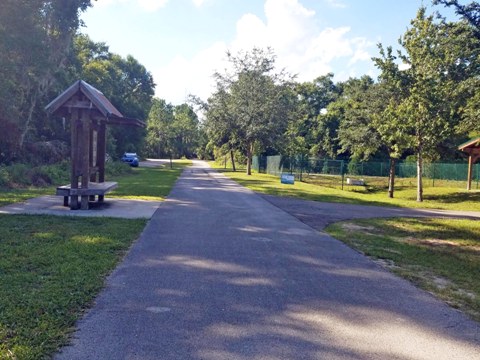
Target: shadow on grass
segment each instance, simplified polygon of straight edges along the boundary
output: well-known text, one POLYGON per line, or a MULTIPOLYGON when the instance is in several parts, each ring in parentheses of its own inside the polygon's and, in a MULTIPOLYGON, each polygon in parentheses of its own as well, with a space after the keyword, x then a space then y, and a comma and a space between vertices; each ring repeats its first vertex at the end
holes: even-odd
POLYGON ((429 194, 424 195, 424 199, 427 200, 443 203, 453 204, 465 202, 480 202, 480 192, 468 192, 463 192, 454 193, 446 194, 437 194, 433 195, 429 194))

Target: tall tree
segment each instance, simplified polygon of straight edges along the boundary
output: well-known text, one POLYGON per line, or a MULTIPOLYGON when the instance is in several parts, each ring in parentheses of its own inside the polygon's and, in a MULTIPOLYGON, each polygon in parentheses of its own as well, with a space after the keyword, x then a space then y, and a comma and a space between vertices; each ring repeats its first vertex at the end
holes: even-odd
POLYGON ((42 112, 43 107, 47 102, 47 96, 56 82, 59 73, 64 71, 72 39, 80 24, 79 13, 91 5, 91 0, 74 0, 66 2, 58 0, 52 1, 33 0, 28 1, 2 0, 0 4, 0 77, 2 81, 0 88, 0 111, 18 130, 18 143, 21 148, 25 141, 32 141, 39 137, 39 130, 44 126, 45 116, 42 112))
MULTIPOLYGON (((105 43, 95 43, 85 35, 78 35, 75 40, 75 56, 72 60, 70 80, 81 78, 102 91, 107 98, 113 103, 124 116, 146 120, 150 110, 155 86, 151 73, 131 55, 124 58, 116 54, 111 53, 105 43)), ((120 126, 108 128, 116 146, 110 142, 109 151, 114 152, 117 157, 124 151, 139 151, 143 146, 145 134, 144 129, 120 126)))
POLYGON ((426 8, 420 8, 415 19, 411 21, 411 26, 399 41, 407 53, 400 58, 410 66, 406 73, 409 78, 409 94, 401 104, 400 109, 406 116, 406 120, 413 133, 415 151, 417 155, 417 201, 423 201, 423 190, 422 177, 424 156, 432 160, 436 158, 438 145, 452 133, 459 120, 460 109, 464 98, 458 92, 459 83, 470 73, 472 61, 470 53, 464 53, 464 44, 459 39, 458 35, 464 38, 464 23, 447 23, 442 19, 435 21, 434 16, 426 16, 426 8))
POLYGON ((283 72, 275 72, 275 57, 271 49, 263 50, 255 47, 251 52, 241 52, 236 55, 227 52, 228 59, 233 69, 233 73, 215 74, 217 86, 213 98, 221 101, 211 101, 207 114, 207 118, 213 114, 229 114, 229 116, 217 119, 226 123, 226 128, 230 128, 235 139, 235 146, 247 157, 247 174, 251 174, 252 157, 256 149, 263 149, 274 144, 285 132, 292 105, 293 94, 291 83, 283 72), (216 106, 222 106, 221 110, 216 106))
POLYGON ((404 118, 403 114, 400 110, 400 105, 408 94, 408 78, 404 72, 400 70, 396 56, 394 56, 391 47, 387 47, 386 51, 380 44, 379 47, 381 57, 377 58, 373 58, 375 64, 381 71, 376 89, 375 99, 377 99, 377 109, 372 116, 372 125, 378 133, 381 143, 387 150, 390 162, 388 188, 388 197, 394 198, 395 176, 395 169, 397 161, 410 146, 411 140, 410 134, 404 118))
POLYGON ((343 84, 343 95, 337 100, 338 104, 337 109, 342 111, 342 119, 339 126, 338 135, 340 148, 339 153, 343 153, 348 152, 354 160, 366 160, 376 153, 381 145, 378 134, 372 126, 371 121, 377 99, 372 90, 374 86, 374 82, 372 78, 368 76, 364 76, 358 79, 352 78, 343 84))
POLYGON ((330 149, 330 145, 328 141, 328 136, 337 137, 331 134, 337 129, 332 128, 332 124, 325 120, 324 114, 328 105, 334 101, 338 96, 339 90, 333 82, 333 74, 331 73, 318 77, 310 82, 304 82, 296 85, 294 89, 297 99, 296 112, 288 125, 286 140, 287 152, 297 154, 325 155, 330 149))

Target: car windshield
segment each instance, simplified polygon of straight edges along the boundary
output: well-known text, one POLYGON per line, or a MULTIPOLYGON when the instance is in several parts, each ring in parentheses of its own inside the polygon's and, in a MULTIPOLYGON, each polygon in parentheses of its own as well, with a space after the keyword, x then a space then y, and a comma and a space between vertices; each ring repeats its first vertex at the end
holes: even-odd
POLYGON ((135 153, 125 153, 124 156, 127 157, 135 157, 138 155, 135 153))

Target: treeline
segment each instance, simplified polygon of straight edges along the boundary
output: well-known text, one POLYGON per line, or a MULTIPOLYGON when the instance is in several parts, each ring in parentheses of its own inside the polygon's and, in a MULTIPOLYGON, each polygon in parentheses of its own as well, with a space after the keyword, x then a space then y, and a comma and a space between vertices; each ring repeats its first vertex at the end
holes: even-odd
POLYGON ((434 3, 453 7, 461 19, 457 21, 449 21, 437 14, 428 15, 425 8, 421 7, 407 30, 400 38, 401 50, 396 53, 391 46, 379 44, 379 55, 372 60, 381 73, 376 81, 368 76, 350 79, 344 82, 333 83, 333 74, 319 77, 312 82, 298 83, 291 76, 275 69, 275 57, 271 50, 254 49, 253 51, 234 55, 228 54, 232 69, 231 73, 216 73, 216 92, 205 103, 197 99, 206 116, 205 127, 208 140, 207 148, 221 149, 223 154, 241 153, 246 159, 249 174, 253 154, 309 155, 363 161, 371 159, 390 159, 391 165, 389 195, 394 197, 395 161, 413 155, 417 162, 418 184, 417 201, 423 201, 422 170, 424 161, 453 160, 459 156, 456 146, 480 130, 479 114, 480 96, 478 90, 480 83, 480 7, 476 2, 463 6, 456 1, 438 0, 434 3))
MULTIPOLYGON (((48 1, 33 0, 29 1, 1 0, 0 8, 0 164, 6 165, 16 162, 35 164, 52 163, 69 157, 69 124, 61 119, 47 117, 44 107, 61 92, 78 79, 82 79, 101 90, 125 116, 146 120, 151 106, 155 85, 151 74, 132 56, 122 57, 111 52, 106 44, 93 42, 89 37, 80 33, 81 25, 78 15, 92 5, 90 0, 48 1)), ((141 145, 145 136, 145 130, 111 126, 108 132, 108 153, 113 157, 118 157, 121 152, 137 150, 141 145)))
POLYGON ((396 53, 389 44, 379 44, 378 56, 372 59, 380 74, 377 80, 366 76, 335 83, 333 74, 323 75, 311 81, 300 83, 291 75, 275 67, 275 55, 271 49, 259 49, 227 55, 231 66, 229 71, 215 73, 216 89, 206 101, 192 96, 188 104, 173 105, 154 97, 155 84, 149 71, 132 56, 122 57, 109 51, 107 44, 96 43, 81 33, 79 14, 91 5, 91 0, 53 1, 32 0, 28 1, 2 0, 0 7, 0 165, 16 162, 31 163, 55 162, 69 157, 69 124, 57 118, 48 118, 44 110, 45 105, 75 80, 83 79, 103 92, 124 115, 147 121, 145 129, 109 127, 107 151, 111 157, 118 158, 123 151, 135 151, 146 157, 193 157, 210 158, 229 155, 233 163, 238 159, 246 161, 247 173, 251 171, 252 156, 261 154, 308 155, 357 161, 390 159, 391 166, 389 195, 393 196, 395 162, 413 156, 418 164, 418 201, 422 200, 422 168, 424 161, 455 160, 461 156, 456 150, 457 145, 480 131, 480 94, 477 90, 480 84, 480 6, 476 1, 463 6, 455 0, 434 0, 434 4, 446 6, 455 10, 459 20, 450 22, 438 14, 429 15, 422 6, 399 41, 401 50, 396 53))

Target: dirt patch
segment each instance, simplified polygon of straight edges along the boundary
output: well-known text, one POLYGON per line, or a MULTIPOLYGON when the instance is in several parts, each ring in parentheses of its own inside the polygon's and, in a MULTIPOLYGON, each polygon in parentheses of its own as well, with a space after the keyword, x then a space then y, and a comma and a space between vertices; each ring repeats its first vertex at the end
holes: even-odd
POLYGON ((375 230, 376 229, 372 226, 363 226, 352 223, 342 223, 341 225, 343 229, 347 230, 348 231, 357 231, 370 232, 375 230))

